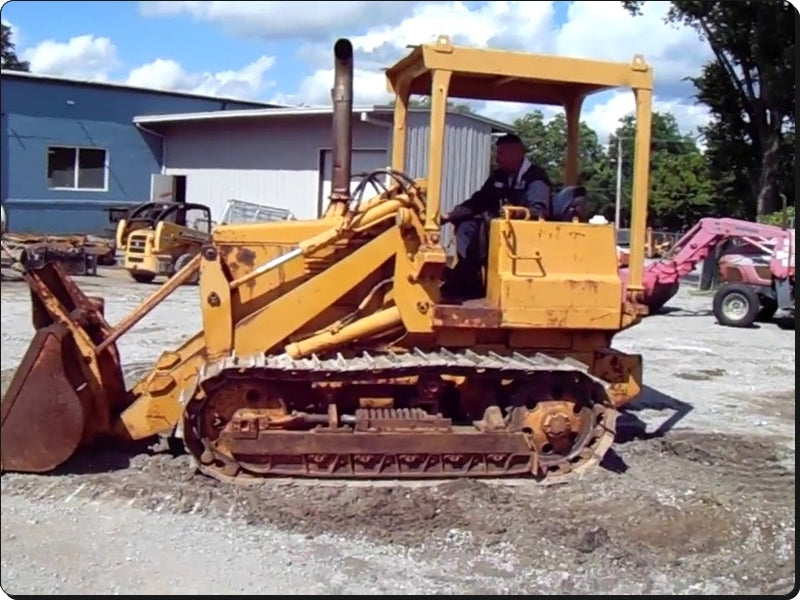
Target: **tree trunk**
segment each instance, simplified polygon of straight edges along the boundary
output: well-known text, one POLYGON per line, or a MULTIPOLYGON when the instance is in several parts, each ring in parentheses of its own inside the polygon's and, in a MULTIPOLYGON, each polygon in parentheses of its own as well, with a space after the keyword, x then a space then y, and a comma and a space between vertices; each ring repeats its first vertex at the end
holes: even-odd
POLYGON ((757 213, 760 216, 778 211, 778 198, 777 179, 779 167, 779 154, 781 137, 780 130, 771 125, 763 129, 761 140, 762 156, 757 199, 757 213))

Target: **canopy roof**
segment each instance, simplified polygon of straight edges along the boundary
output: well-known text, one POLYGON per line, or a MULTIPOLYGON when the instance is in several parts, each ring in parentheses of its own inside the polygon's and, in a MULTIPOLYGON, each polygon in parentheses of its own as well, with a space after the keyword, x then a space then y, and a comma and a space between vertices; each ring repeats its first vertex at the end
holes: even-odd
POLYGON ((432 71, 440 70, 453 72, 447 97, 455 98, 551 105, 563 105, 571 99, 615 88, 646 89, 652 90, 653 80, 652 68, 646 63, 641 55, 636 55, 630 63, 620 63, 458 46, 452 45, 448 36, 442 35, 435 43, 412 46, 411 52, 386 71, 390 91, 397 93, 401 82, 409 82, 411 95, 431 95, 432 71))

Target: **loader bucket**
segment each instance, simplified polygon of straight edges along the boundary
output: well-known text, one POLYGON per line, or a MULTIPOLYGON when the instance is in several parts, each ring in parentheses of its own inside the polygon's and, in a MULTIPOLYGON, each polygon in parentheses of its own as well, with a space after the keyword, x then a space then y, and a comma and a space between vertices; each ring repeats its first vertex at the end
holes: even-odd
MULTIPOLYGON (((642 302, 648 309, 650 315, 656 314, 670 300, 677 294, 681 283, 676 279, 673 281, 663 281, 659 280, 658 275, 652 264, 644 270, 643 277, 644 293, 642 302)), ((629 274, 628 268, 620 268, 619 273, 620 277, 624 285, 627 285, 629 274)))
POLYGON ((37 331, 2 402, 2 432, 0 436, 2 467, 4 471, 42 472, 52 470, 71 456, 80 444, 84 429, 84 411, 79 398, 66 372, 64 342, 69 333, 63 326, 54 325, 37 331))
POLYGON ((97 353, 97 346, 112 332, 103 315, 102 300, 87 297, 58 263, 49 263, 27 271, 24 276, 31 291, 33 320, 36 333, 3 398, 0 407, 0 465, 3 471, 44 472, 54 469, 70 458, 78 448, 111 434, 113 418, 128 402, 116 347, 112 345, 97 353))

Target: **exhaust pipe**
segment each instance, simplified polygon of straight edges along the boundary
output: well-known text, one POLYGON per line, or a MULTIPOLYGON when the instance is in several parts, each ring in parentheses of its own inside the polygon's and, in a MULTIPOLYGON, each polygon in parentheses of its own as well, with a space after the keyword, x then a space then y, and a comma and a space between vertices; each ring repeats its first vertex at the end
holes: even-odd
POLYGON ((331 92, 333 105, 332 156, 332 172, 331 176, 332 188, 329 198, 330 203, 327 211, 328 215, 342 215, 350 198, 351 163, 352 143, 353 74, 353 46, 347 38, 340 38, 334 44, 335 67, 334 72, 334 86, 331 92))

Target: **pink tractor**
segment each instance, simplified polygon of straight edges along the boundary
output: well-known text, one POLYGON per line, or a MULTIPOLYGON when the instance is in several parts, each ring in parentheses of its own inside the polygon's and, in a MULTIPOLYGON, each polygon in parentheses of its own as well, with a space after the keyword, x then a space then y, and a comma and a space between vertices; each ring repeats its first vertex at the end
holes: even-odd
MULTIPOLYGON (((650 314, 656 313, 678 292, 680 279, 693 271, 697 264, 724 242, 735 242, 722 255, 718 264, 724 283, 715 294, 713 302, 714 314, 720 324, 733 327, 749 327, 757 320, 770 318, 779 310, 794 320, 794 297, 795 259, 794 228, 789 229, 729 218, 704 218, 677 241, 664 258, 648 266, 644 274, 645 298, 650 314)), ((626 269, 621 269, 621 274, 625 279, 626 269)))

